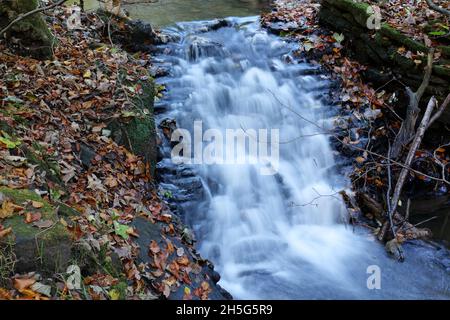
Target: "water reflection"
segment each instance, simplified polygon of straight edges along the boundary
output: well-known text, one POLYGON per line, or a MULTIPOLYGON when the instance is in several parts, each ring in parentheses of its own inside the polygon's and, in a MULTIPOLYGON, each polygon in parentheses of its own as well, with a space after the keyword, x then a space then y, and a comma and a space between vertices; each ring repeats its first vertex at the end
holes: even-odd
MULTIPOLYGON (((258 15, 263 11, 268 9, 270 5, 270 0, 151 0, 154 2, 148 3, 124 5, 125 10, 129 12, 131 17, 135 19, 139 19, 150 22, 155 25, 162 26, 166 26, 177 22, 184 21, 205 20, 233 16, 245 16, 258 15)), ((85 0, 85 5, 86 9, 93 9, 98 8, 99 4, 98 0, 85 0)), ((80 1, 74 0, 68 3, 76 3, 80 1)))

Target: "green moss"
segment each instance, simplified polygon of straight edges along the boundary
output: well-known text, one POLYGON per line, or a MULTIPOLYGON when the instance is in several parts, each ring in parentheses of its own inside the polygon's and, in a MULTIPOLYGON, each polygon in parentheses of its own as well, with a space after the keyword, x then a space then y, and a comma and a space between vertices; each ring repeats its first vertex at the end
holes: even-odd
POLYGON ((61 175, 60 168, 57 161, 49 155, 36 143, 34 143, 32 149, 24 145, 20 147, 25 156, 30 163, 37 165, 39 169, 46 172, 48 177, 51 181, 56 183, 62 185, 62 181, 60 177, 61 175))
POLYGON ((18 272, 24 272, 40 270, 44 273, 49 273, 61 271, 67 263, 70 253, 71 242, 70 235, 65 227, 60 223, 55 210, 49 203, 33 191, 22 189, 18 190, 5 187, 0 187, 0 192, 16 204, 20 205, 31 200, 39 202, 44 205, 40 208, 27 209, 28 212, 39 212, 41 215, 41 220, 51 220, 54 224, 50 228, 43 230, 26 223, 23 216, 15 215, 6 219, 2 223, 4 226, 12 228, 12 236, 8 237, 9 240, 13 239, 14 245, 14 252, 18 259, 16 268, 18 272))
POLYGON ((140 81, 135 84, 125 82, 127 86, 139 86, 141 89, 141 93, 132 99, 134 110, 131 110, 134 116, 113 121, 109 124, 109 128, 112 132, 112 137, 117 143, 126 147, 130 152, 143 157, 146 162, 150 165, 152 175, 156 165, 156 135, 155 122, 153 116, 153 112, 155 89, 153 78, 146 81, 140 81))
POLYGON ((404 46, 413 51, 420 51, 426 53, 430 50, 423 44, 414 40, 403 34, 399 31, 395 29, 388 24, 387 23, 383 23, 380 31, 381 35, 385 36, 404 46))
POLYGON ((323 0, 322 6, 328 5, 336 7, 343 11, 350 12, 357 23, 362 26, 366 27, 368 19, 369 19, 371 14, 367 13, 369 6, 367 3, 361 2, 356 2, 352 0, 323 0))
MULTIPOLYGON (((5 187, 0 187, 0 192, 12 200, 16 204, 20 205, 28 201, 35 201, 43 203, 43 207, 38 209, 34 209, 35 211, 40 213, 42 217, 41 220, 50 220, 57 224, 51 230, 51 232, 45 232, 40 235, 39 238, 46 241, 51 241, 56 240, 67 235, 67 232, 64 226, 59 223, 56 214, 55 209, 46 201, 34 192, 30 190, 26 190, 22 189, 18 190, 5 187)), ((24 217, 15 215, 15 216, 9 218, 5 221, 5 225, 12 227, 13 231, 17 236, 26 238, 38 236, 41 230, 31 225, 24 222, 24 217)))
POLYGON ((450 46, 439 46, 437 47, 443 54, 443 55, 450 58, 450 46))
POLYGON ((442 77, 450 79, 450 68, 440 65, 434 65, 433 68, 433 73, 437 75, 442 76, 442 77))
MULTIPOLYGON (((50 58, 52 55, 52 50, 51 48, 55 41, 54 37, 50 31, 40 12, 16 22, 7 32, 8 39, 12 36, 20 40, 23 45, 21 50, 37 58, 50 58)), ((0 27, 4 27, 11 21, 21 14, 29 12, 38 7, 38 0, 3 0, 0 6, 0 27)))

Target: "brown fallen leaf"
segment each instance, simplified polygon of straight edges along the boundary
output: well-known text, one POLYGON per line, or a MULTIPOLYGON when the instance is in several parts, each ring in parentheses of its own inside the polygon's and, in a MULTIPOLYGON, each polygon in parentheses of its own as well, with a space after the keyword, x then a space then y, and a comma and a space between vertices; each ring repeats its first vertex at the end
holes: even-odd
POLYGON ((28 288, 36 282, 37 281, 33 278, 15 278, 13 282, 14 288, 15 288, 20 292, 28 288))
POLYGON ((360 164, 365 162, 367 160, 363 157, 360 156, 355 159, 357 163, 358 162, 360 164))
POLYGON ((166 298, 167 298, 170 296, 171 290, 170 292, 170 287, 167 285, 165 285, 164 288, 163 293, 166 298))
POLYGON ((44 205, 42 202, 34 201, 32 201, 32 206, 37 209, 42 208, 44 205))
POLYGON ((52 226, 53 226, 54 222, 50 220, 41 220, 33 223, 33 226, 44 229, 49 228, 52 226))
POLYGON ((139 236, 139 235, 135 229, 131 227, 127 229, 126 233, 130 235, 131 236, 138 238, 139 236))
POLYGON ((3 288, 0 288, 0 300, 8 300, 12 299, 12 297, 11 293, 7 290, 3 288))
POLYGON ((8 218, 14 214, 15 207, 13 203, 11 201, 5 200, 3 203, 1 208, 0 209, 0 219, 8 218))
POLYGON ((189 265, 189 261, 190 262, 186 255, 182 255, 184 256, 178 258, 177 260, 178 264, 185 266, 189 265))
POLYGON ((29 224, 30 223, 37 221, 41 219, 41 213, 35 213, 27 212, 25 215, 25 223, 29 224))
POLYGON ((161 251, 159 246, 156 241, 152 240, 149 247, 151 252, 154 254, 159 253, 161 251))
POLYGON ((12 232, 12 228, 10 227, 8 228, 7 228, 3 230, 0 231, 0 239, 6 236, 12 232))
POLYGON ((105 185, 111 188, 117 187, 118 186, 118 182, 117 179, 112 176, 108 176, 105 181, 105 185))

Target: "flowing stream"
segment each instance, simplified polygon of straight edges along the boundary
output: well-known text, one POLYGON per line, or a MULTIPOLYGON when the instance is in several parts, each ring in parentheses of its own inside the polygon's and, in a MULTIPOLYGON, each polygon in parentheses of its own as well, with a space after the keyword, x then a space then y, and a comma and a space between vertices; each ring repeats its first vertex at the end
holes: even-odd
POLYGON ((161 48, 161 54, 154 60, 157 66, 168 70, 170 74, 158 80, 169 89, 164 98, 157 102, 157 122, 161 123, 168 119, 176 119, 178 127, 193 132, 194 120, 202 120, 203 130, 218 129, 223 133, 227 129, 279 129, 280 137, 279 163, 276 175, 260 175, 260 164, 222 165, 190 164, 174 165, 170 158, 170 147, 167 140, 162 148, 163 159, 159 164, 161 187, 174 207, 195 232, 201 254, 212 261, 222 277, 220 284, 236 298, 243 299, 449 299, 449 253, 439 245, 418 242, 405 245, 407 259, 405 263, 399 263, 388 257, 383 247, 364 229, 354 229, 344 223, 346 210, 337 192, 349 183, 336 169, 336 155, 330 147, 329 138, 320 127, 331 127, 335 107, 328 105, 326 97, 331 82, 312 65, 296 61, 291 55, 296 46, 260 30, 258 18, 247 18, 227 18, 228 26, 216 29, 213 22, 180 23, 165 30, 174 40, 161 48), (378 266, 381 271, 381 289, 370 290, 367 285, 368 266, 378 266))

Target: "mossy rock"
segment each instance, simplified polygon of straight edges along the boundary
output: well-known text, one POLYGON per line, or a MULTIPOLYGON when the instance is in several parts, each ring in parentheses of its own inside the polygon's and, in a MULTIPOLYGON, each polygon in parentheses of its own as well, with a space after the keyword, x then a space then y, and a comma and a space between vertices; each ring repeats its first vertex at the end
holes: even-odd
MULTIPOLYGON (((15 47, 19 53, 32 56, 32 57, 40 59, 48 59, 52 57, 52 47, 55 41, 54 37, 50 31, 41 13, 37 13, 15 23, 6 33, 7 40, 12 37, 20 40, 17 47, 16 45, 15 47)), ((0 4, 0 28, 3 28, 20 15, 32 11, 38 7, 38 0, 2 0, 0 4)))
POLYGON ((348 12, 352 15, 354 20, 361 26, 366 27, 367 21, 370 17, 370 15, 368 12, 369 4, 362 2, 356 2, 352 0, 322 0, 322 7, 326 7, 333 6, 339 9, 344 12, 348 12))
POLYGON ((134 108, 131 112, 132 116, 112 121, 108 127, 111 131, 113 140, 117 143, 126 147, 130 152, 143 157, 146 163, 149 164, 152 176, 154 173, 156 162, 157 151, 156 144, 156 135, 155 122, 153 117, 153 113, 155 90, 153 80, 141 81, 137 83, 141 88, 141 94, 137 97, 133 99, 134 108))
POLYGON ((66 228, 60 222, 57 216, 55 208, 45 200, 31 190, 21 189, 13 189, 5 187, 0 187, 0 192, 6 197, 16 204, 20 205, 30 200, 39 202, 43 204, 42 208, 29 210, 30 211, 34 210, 41 214, 41 220, 50 220, 55 224, 47 229, 40 229, 24 222, 24 217, 17 215, 5 219, 2 223, 5 227, 12 227, 12 234, 2 241, 1 243, 12 242, 14 254, 17 260, 15 264, 14 271, 20 273, 33 271, 37 271, 46 275, 51 275, 58 272, 63 272, 67 266, 71 255, 71 242, 70 235, 66 228))
POLYGON ((86 276, 98 273, 105 273, 117 278, 123 277, 123 266, 121 261, 117 254, 113 251, 108 250, 108 245, 101 246, 99 251, 95 250, 91 247, 87 246, 82 243, 77 243, 72 250, 72 261, 81 268, 81 273, 86 276))
POLYGON ((408 36, 403 34, 388 24, 387 23, 383 23, 379 32, 384 36, 389 38, 400 45, 403 45, 409 49, 413 51, 418 51, 426 53, 430 50, 425 45, 408 37, 408 36))
POLYGON ((116 143, 125 147, 131 152, 144 158, 145 162, 149 164, 153 175, 156 162, 156 136, 154 120, 151 116, 143 114, 139 114, 127 120, 115 120, 110 123, 109 128, 112 132, 112 137, 116 143))
POLYGON ((444 56, 450 58, 450 46, 439 46, 436 48, 441 51, 444 56))
POLYGON ((450 79, 450 68, 445 66, 439 65, 434 65, 433 68, 433 73, 447 79, 450 79))
POLYGON ((37 165, 40 170, 46 172, 46 176, 47 176, 49 180, 62 186, 63 184, 61 178, 61 174, 59 165, 57 161, 51 157, 44 151, 43 151, 39 145, 35 143, 32 148, 25 145, 20 146, 20 148, 24 154, 28 162, 32 164, 37 165))

